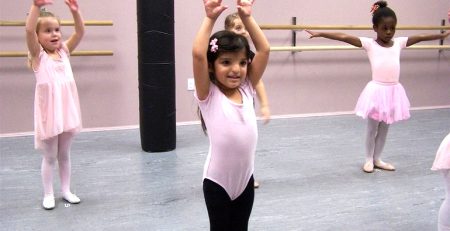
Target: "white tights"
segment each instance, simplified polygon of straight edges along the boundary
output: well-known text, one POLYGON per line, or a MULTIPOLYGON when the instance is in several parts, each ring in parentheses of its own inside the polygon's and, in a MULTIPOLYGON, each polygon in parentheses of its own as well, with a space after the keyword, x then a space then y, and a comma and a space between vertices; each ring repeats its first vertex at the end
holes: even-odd
POLYGON ((64 195, 70 192, 70 177, 71 173, 70 152, 70 148, 74 137, 74 133, 65 132, 57 136, 46 140, 42 141, 43 158, 41 168, 41 173, 44 191, 44 196, 54 196, 53 187, 53 170, 55 166, 55 162, 58 161, 59 168, 59 172, 61 184, 61 190, 64 195))
POLYGON ((450 169, 445 169, 447 170, 441 170, 443 174, 445 183, 446 196, 444 201, 442 203, 439 211, 438 226, 438 230, 441 231, 450 231, 450 169))
POLYGON ((366 143, 366 162, 373 161, 371 162, 380 160, 381 153, 384 147, 388 131, 389 125, 384 122, 381 122, 368 118, 367 130, 366 143))

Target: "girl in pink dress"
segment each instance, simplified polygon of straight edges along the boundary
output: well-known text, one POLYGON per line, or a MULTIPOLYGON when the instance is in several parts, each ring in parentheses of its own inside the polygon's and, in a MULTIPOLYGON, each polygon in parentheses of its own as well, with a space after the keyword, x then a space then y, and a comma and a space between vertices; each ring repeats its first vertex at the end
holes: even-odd
POLYGON ((62 41, 60 22, 53 14, 42 9, 43 5, 52 4, 52 0, 34 0, 26 21, 26 39, 29 52, 29 64, 35 75, 36 81, 34 112, 35 142, 35 148, 42 150, 43 156, 41 171, 44 193, 42 205, 45 209, 52 209, 56 206, 53 189, 53 169, 58 161, 62 195, 67 202, 75 204, 80 202, 79 198, 70 191, 70 176, 71 172, 70 149, 74 135, 80 131, 82 126, 78 95, 69 59, 70 54, 80 42, 84 33, 84 24, 78 6, 77 0, 64 0, 73 15, 75 26, 75 31, 67 41, 62 41))
POLYGON ((410 104, 403 87, 399 82, 400 70, 400 53, 403 48, 410 46, 422 41, 445 39, 450 33, 450 31, 440 34, 420 35, 394 38, 395 31, 397 22, 397 18, 394 11, 388 7, 386 1, 379 1, 372 5, 373 19, 372 17, 373 28, 377 35, 376 39, 361 37, 357 37, 342 33, 313 32, 308 30, 306 31, 312 36, 309 38, 321 37, 341 41, 365 49, 368 55, 372 71, 372 80, 366 86, 362 92, 357 102, 355 110, 357 115, 368 119, 366 142, 366 159, 363 167, 363 171, 369 173, 373 172, 375 168, 391 171, 395 170, 394 165, 381 160, 381 155, 385 142, 389 125, 395 122, 410 118, 409 108, 410 104))
POLYGON ((254 88, 261 78, 268 62, 270 47, 266 38, 251 14, 253 2, 252 0, 237 0, 237 6, 240 18, 248 31, 256 49, 254 58, 250 61, 251 55, 248 41, 244 36, 228 31, 219 31, 210 36, 216 20, 227 7, 223 5, 221 0, 203 0, 205 9, 206 15, 194 41, 193 50, 193 67, 196 90, 195 97, 198 103, 202 118, 202 124, 210 139, 210 149, 204 166, 203 179, 203 190, 210 223, 210 230, 247 230, 254 199, 254 182, 253 178, 254 162, 257 138, 257 128, 253 100, 255 92, 254 88))
MULTIPOLYGON (((431 169, 436 171, 440 171, 444 178, 445 183, 446 197, 442 203, 440 208, 438 222, 438 231, 450 231, 450 132, 444 139, 440 145, 437 151, 435 159, 431 169)), ((450 19, 450 14, 449 17, 450 19)))

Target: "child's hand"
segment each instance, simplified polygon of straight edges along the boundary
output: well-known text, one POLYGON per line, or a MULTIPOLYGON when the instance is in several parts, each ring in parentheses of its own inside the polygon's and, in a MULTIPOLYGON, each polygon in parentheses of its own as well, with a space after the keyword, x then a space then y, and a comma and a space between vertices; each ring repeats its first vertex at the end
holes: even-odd
POLYGON ((268 106, 261 106, 260 110, 263 118, 264 124, 268 124, 270 120, 270 114, 271 116, 270 110, 268 106))
POLYGON ((208 17, 212 19, 217 19, 217 18, 222 12, 228 8, 228 6, 222 5, 222 0, 203 0, 206 14, 207 16, 208 17))
POLYGON ((237 6, 239 14, 241 17, 244 16, 250 16, 252 12, 252 6, 255 0, 237 0, 237 6))
POLYGON ((448 20, 450 24, 450 9, 448 12, 448 20))
POLYGON ((65 0, 66 5, 67 4, 71 11, 78 11, 79 7, 78 6, 77 0, 65 0))
POLYGON ((443 39, 447 38, 450 34, 450 30, 446 31, 443 35, 443 39))
POLYGON ((45 6, 43 5, 53 4, 53 0, 34 0, 34 2, 33 2, 35 6, 40 7, 45 6))
POLYGON ((319 33, 308 30, 305 30, 306 32, 310 34, 310 40, 311 38, 320 37, 319 33))

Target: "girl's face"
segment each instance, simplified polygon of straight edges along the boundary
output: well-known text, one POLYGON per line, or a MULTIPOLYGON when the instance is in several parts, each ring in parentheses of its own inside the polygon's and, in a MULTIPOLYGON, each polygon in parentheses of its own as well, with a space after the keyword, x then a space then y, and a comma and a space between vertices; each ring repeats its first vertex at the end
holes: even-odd
POLYGON ((243 24, 241 19, 239 18, 235 18, 233 21, 233 26, 230 30, 235 33, 241 35, 242 35, 248 39, 249 38, 249 34, 247 30, 245 28, 244 24, 243 24))
POLYGON ((45 18, 40 18, 39 24, 39 28, 37 32, 38 40, 39 42, 42 46, 47 52, 53 52, 61 47, 61 36, 60 25, 57 19, 53 17, 43 17, 45 18))
POLYGON ((396 28, 396 25, 397 21, 392 17, 382 17, 378 25, 374 25, 373 28, 374 30, 377 34, 377 39, 378 41, 383 43, 384 44, 390 44, 392 39, 394 36, 396 28))
POLYGON ((243 49, 237 52, 227 52, 223 53, 215 60, 214 65, 214 70, 216 80, 224 87, 227 89, 233 89, 238 88, 245 79, 247 75, 248 58, 247 60, 245 49, 243 49))

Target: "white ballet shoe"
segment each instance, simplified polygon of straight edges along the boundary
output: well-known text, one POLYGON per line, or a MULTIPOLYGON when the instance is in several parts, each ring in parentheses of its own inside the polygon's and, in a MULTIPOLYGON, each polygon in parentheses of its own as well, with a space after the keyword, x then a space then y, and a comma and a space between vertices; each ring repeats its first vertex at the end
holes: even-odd
POLYGON ((76 195, 69 192, 69 193, 64 194, 63 197, 64 200, 72 204, 77 204, 81 202, 81 201, 76 195))
POLYGON ((45 196, 43 200, 42 205, 44 209, 49 210, 53 209, 55 206, 55 200, 53 195, 49 196, 45 196))

